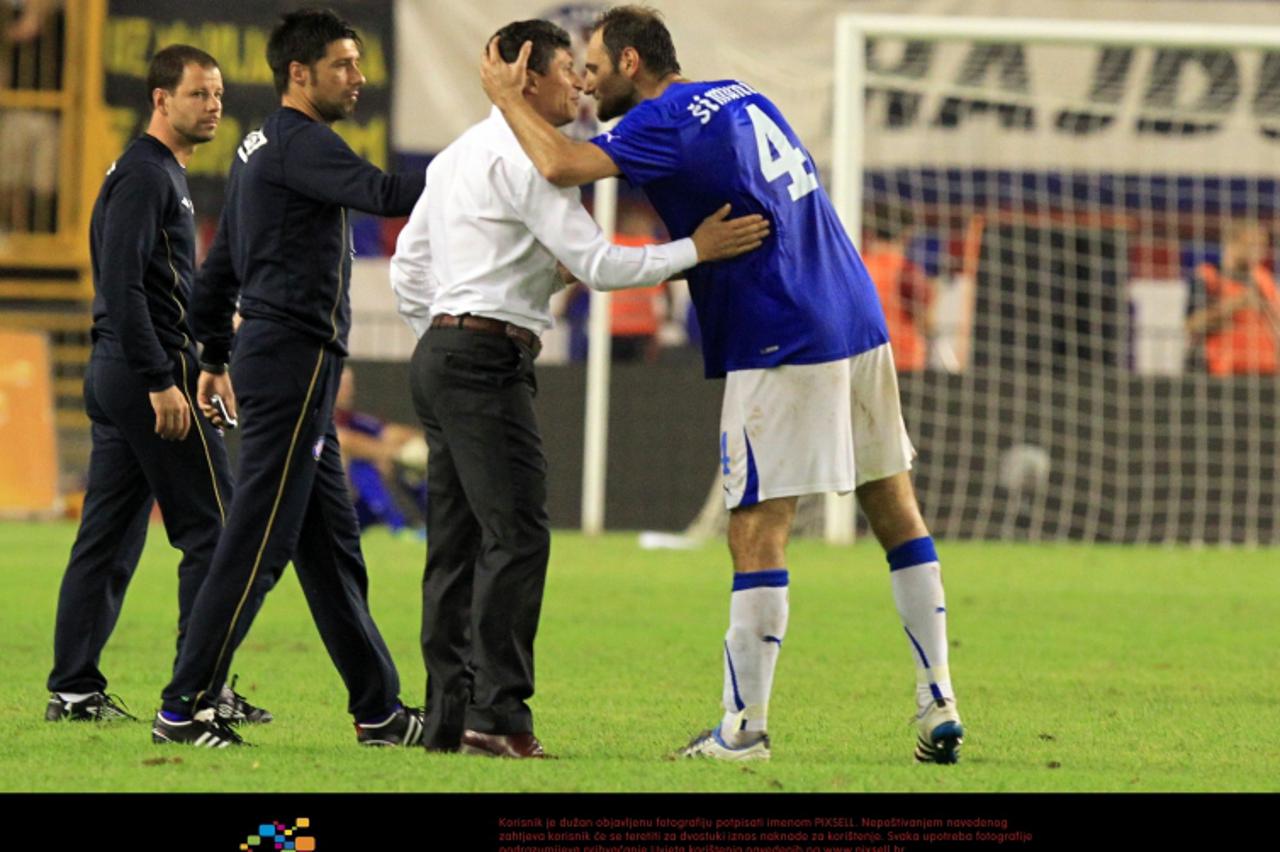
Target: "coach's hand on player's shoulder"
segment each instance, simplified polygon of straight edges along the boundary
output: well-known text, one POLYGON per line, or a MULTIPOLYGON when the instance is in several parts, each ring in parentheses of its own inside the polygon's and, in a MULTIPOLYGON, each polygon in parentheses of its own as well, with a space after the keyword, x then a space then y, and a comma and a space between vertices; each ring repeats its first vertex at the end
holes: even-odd
POLYGON ((716 261, 734 257, 760 247, 770 231, 770 224, 762 215, 754 214, 728 220, 731 205, 727 203, 703 221, 691 236, 697 250, 698 262, 716 261))
POLYGON ((214 425, 220 428, 228 426, 213 403, 212 398, 215 394, 220 397, 228 415, 233 419, 238 418, 235 397, 229 372, 215 373, 202 371, 199 376, 197 386, 197 403, 203 415, 214 425))
POLYGON ((156 415, 155 433, 165 440, 181 440, 185 438, 191 426, 191 411, 182 391, 175 385, 161 391, 149 393, 150 400, 156 415))
POLYGON ((481 72, 482 85, 489 99, 498 105, 504 97, 521 98, 526 81, 527 64, 532 50, 532 42, 528 41, 524 42, 514 63, 507 63, 502 57, 499 50, 499 37, 495 36, 488 44, 482 57, 481 72))

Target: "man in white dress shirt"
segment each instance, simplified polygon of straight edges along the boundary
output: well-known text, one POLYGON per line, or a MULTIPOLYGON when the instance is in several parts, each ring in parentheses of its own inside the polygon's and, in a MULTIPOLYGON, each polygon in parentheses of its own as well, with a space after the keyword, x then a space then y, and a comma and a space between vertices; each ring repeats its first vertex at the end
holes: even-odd
MULTIPOLYGON (((422 648, 428 673, 425 744, 431 749, 523 758, 544 758, 527 702, 534 692, 533 647, 540 611, 551 540, 545 507, 546 467, 532 402, 537 387, 533 367, 541 334, 550 327, 549 298, 562 284, 556 260, 595 290, 652 285, 698 263, 735 256, 761 245, 769 226, 759 215, 727 220, 728 206, 707 219, 691 238, 657 246, 625 247, 610 244, 581 204, 578 188, 557 188, 538 174, 497 108, 432 160, 424 192, 399 238, 390 273, 402 315, 420 337, 411 365, 412 393, 428 441, 428 552, 423 588, 422 648)), ((582 83, 573 65, 568 34, 548 21, 524 21, 507 25, 497 35, 502 56, 512 62, 525 41, 532 44, 525 98, 546 121, 560 127, 576 118, 582 83)))

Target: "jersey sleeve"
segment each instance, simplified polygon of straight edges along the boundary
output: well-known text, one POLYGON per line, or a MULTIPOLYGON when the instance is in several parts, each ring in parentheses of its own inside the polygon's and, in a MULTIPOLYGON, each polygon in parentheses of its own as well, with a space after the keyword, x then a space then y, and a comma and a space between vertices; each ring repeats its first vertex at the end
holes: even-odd
POLYGON ((106 203, 102 243, 103 249, 99 286, 110 322, 117 335, 129 366, 145 380, 151 392, 163 391, 173 384, 172 363, 161 344, 153 324, 144 283, 147 268, 164 224, 164 209, 173 186, 160 166, 140 164, 130 168, 119 176, 106 203))
POLYGON ((286 187, 310 198, 347 207, 380 216, 405 216, 410 214, 425 185, 425 173, 387 174, 357 155, 340 136, 323 124, 316 123, 301 130, 289 140, 283 158, 283 174, 286 187))
POLYGON ((203 344, 202 361, 209 363, 226 363, 229 359, 232 334, 232 320, 240 285, 234 270, 229 243, 229 204, 224 206, 215 238, 192 287, 191 304, 192 328, 197 340, 203 344))
POLYGON ((590 140, 605 152, 633 186, 642 186, 656 180, 671 176, 679 170, 682 160, 682 143, 679 125, 670 120, 648 102, 635 107, 613 130, 601 134, 590 140))

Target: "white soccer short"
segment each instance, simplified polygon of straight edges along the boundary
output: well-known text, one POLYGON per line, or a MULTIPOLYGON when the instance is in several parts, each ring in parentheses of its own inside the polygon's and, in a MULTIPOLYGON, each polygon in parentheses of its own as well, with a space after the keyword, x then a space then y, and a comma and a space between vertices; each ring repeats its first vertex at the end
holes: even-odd
POLYGON ((730 509, 752 505, 768 499, 829 492, 847 493, 859 485, 909 470, 915 454, 902 419, 896 373, 890 345, 886 344, 847 359, 811 365, 784 365, 776 368, 733 371, 727 375, 721 416, 720 457, 726 506, 730 509))

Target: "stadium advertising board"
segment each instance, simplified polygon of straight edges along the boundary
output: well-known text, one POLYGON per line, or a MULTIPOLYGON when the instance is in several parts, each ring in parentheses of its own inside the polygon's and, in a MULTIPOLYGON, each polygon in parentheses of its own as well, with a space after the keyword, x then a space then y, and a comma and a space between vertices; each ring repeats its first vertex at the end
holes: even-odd
MULTIPOLYGON (((196 207, 203 214, 214 215, 221 207, 223 184, 235 150, 244 136, 280 104, 265 57, 267 42, 281 4, 258 4, 212 0, 198 5, 174 0, 111 0, 103 47, 106 97, 110 112, 112 156, 122 150, 131 137, 143 131, 149 116, 145 79, 150 58, 158 49, 173 43, 189 43, 211 53, 220 63, 226 89, 223 119, 216 138, 200 148, 188 167, 188 179, 196 207)), ((354 118, 333 125, 359 155, 385 169, 388 163, 391 116, 391 72, 394 54, 392 4, 375 0, 350 0, 332 5, 358 29, 364 42, 361 69, 368 80, 361 93, 359 108, 354 118)))
POLYGON ((1221 171, 1224 140, 1231 140, 1231 160, 1238 163, 1265 163, 1280 155, 1280 54, 1245 50, 1032 45, 1015 42, 1007 44, 943 44, 895 40, 869 43, 867 125, 881 143, 867 150, 871 166, 886 167, 930 161, 940 165, 999 168, 1075 167, 1096 169, 1099 148, 1107 151, 1111 169, 1140 171, 1163 170, 1192 174, 1221 171))
MULTIPOLYGON (((1106 150, 1111 169, 1202 174, 1221 169, 1224 140, 1231 140, 1233 163, 1266 163, 1280 153, 1280 55, 1243 50, 1193 50, 1114 48, 1065 48, 1027 42, 1004 45, 908 45, 897 39, 872 45, 872 77, 867 119, 885 144, 867 149, 866 166, 875 170, 922 162, 951 162, 969 168, 1067 168, 1096 163, 1098 149, 1106 150)), ((822 168, 831 166, 836 16, 852 12, 1008 17, 1011 4, 992 0, 819 0, 775 5, 767 15, 743 15, 737 0, 706 0, 697 4, 652 0, 667 18, 685 74, 694 79, 739 79, 766 93, 779 107, 822 168)), ((488 34, 507 21, 535 15, 555 20, 577 37, 577 24, 613 4, 607 2, 531 3, 526 0, 491 0, 473 14, 455 15, 450 0, 398 0, 397 19, 401 39, 416 47, 398 58, 401 77, 415 84, 400 91, 395 146, 403 151, 438 152, 489 110, 477 80, 476 57, 488 34), (429 111, 410 108, 424 101, 439 107, 429 111)), ((1049 18, 1258 24, 1259 3, 1228 0, 1211 3, 1072 0, 1020 0, 1016 15, 1049 18)))

